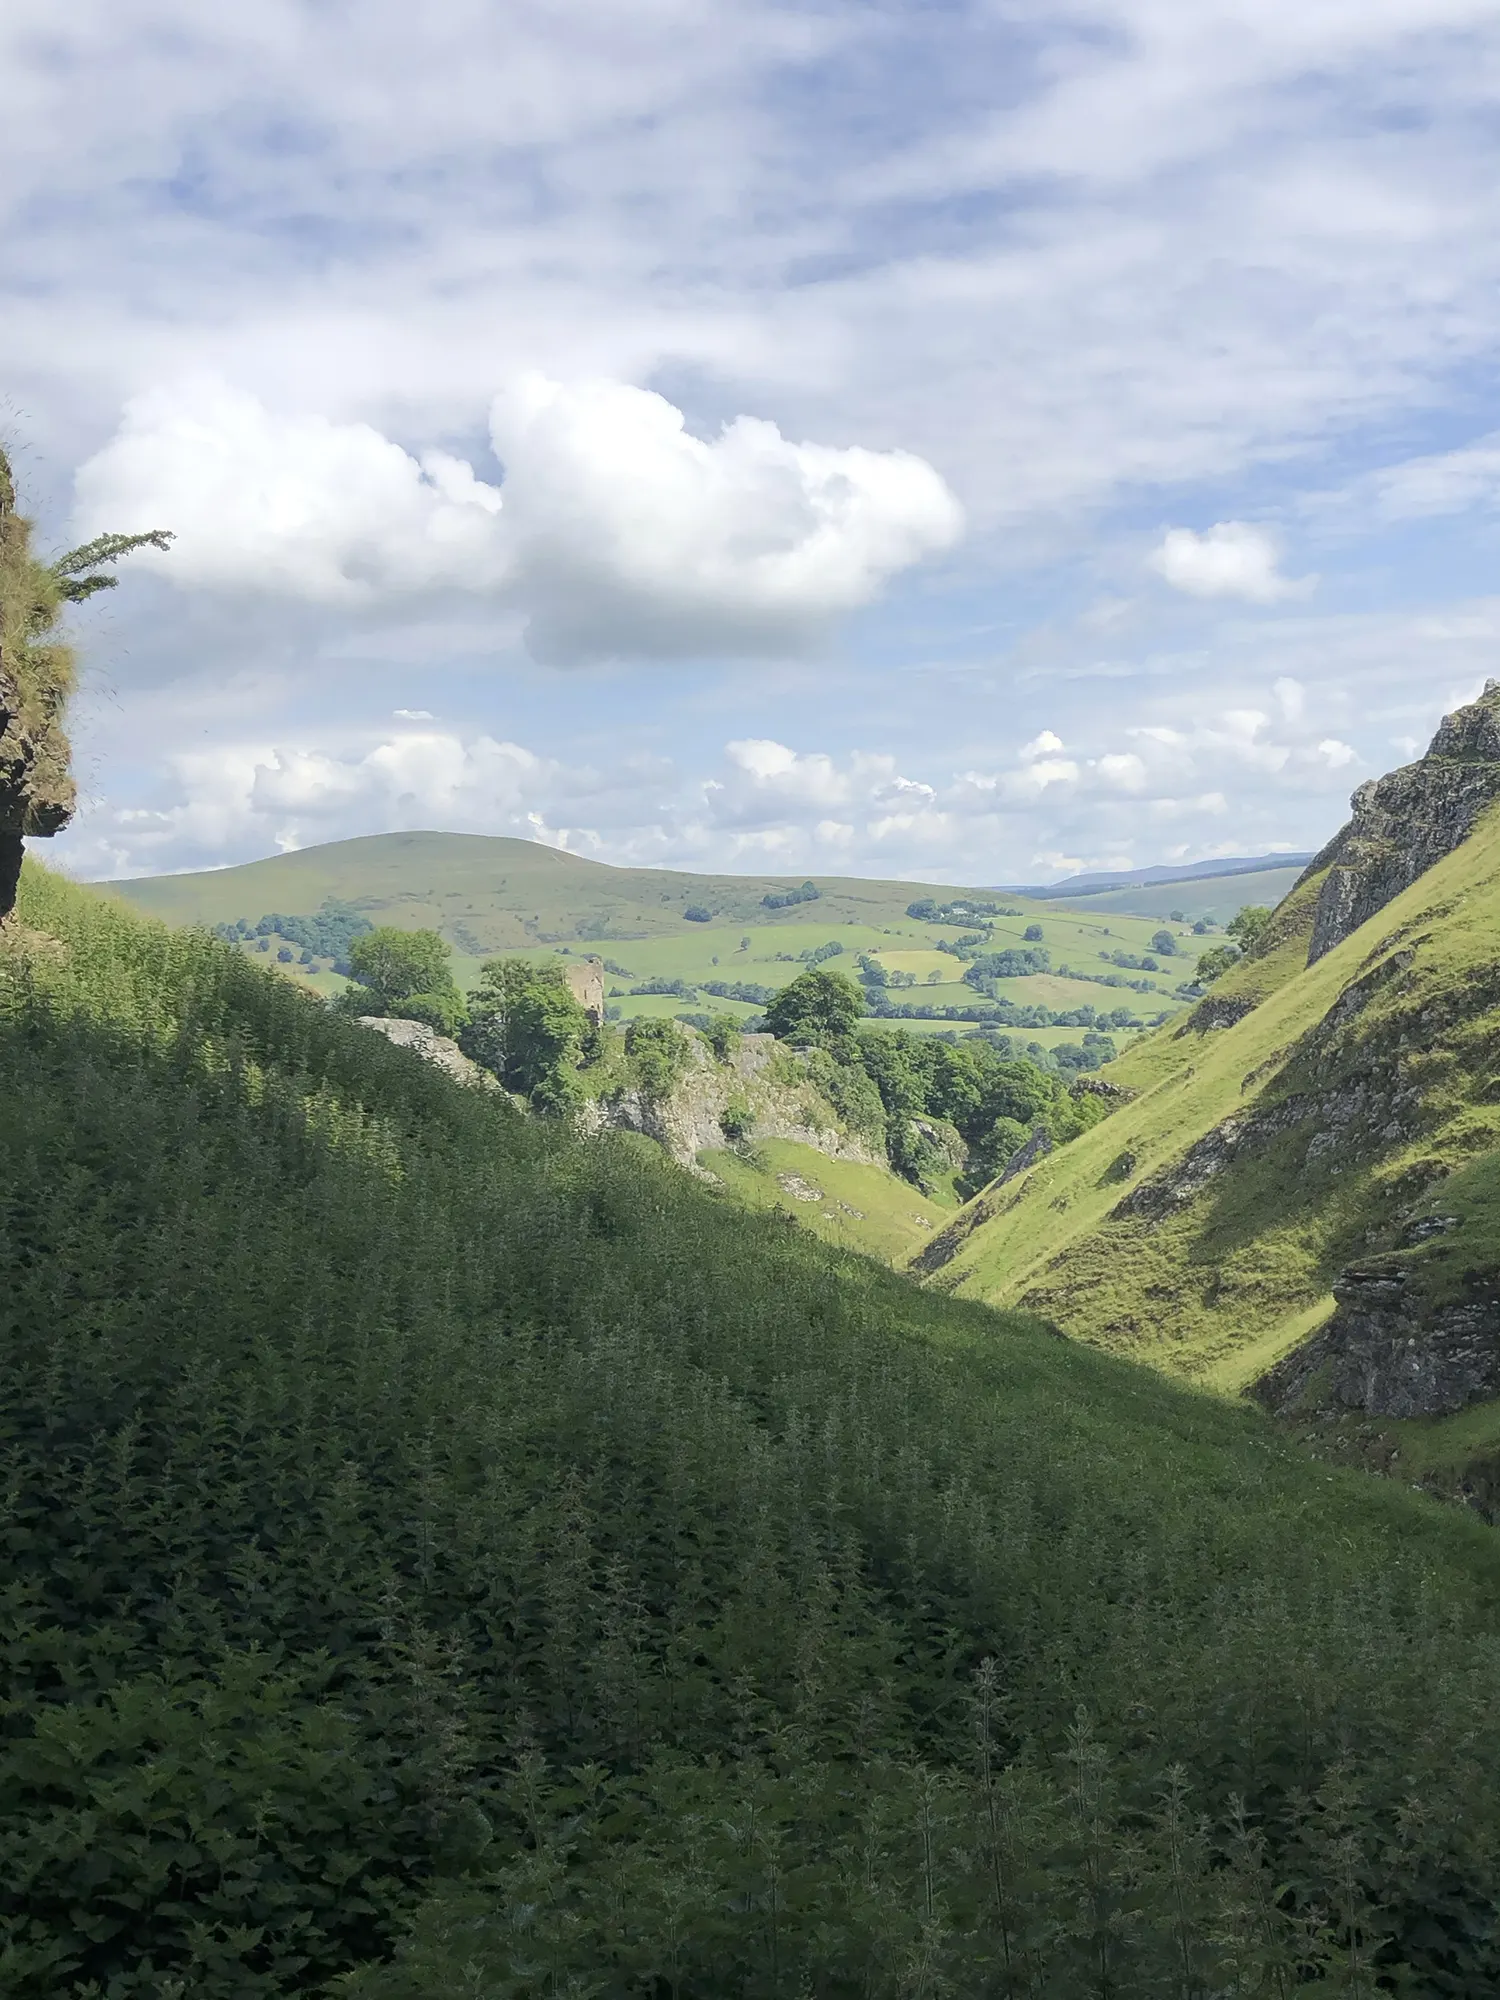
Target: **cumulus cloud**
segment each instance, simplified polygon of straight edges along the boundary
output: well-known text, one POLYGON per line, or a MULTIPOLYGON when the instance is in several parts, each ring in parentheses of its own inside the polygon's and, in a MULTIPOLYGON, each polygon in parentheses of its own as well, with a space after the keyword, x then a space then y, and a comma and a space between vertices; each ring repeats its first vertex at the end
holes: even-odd
POLYGON ((911 453, 792 442, 768 421, 739 416, 710 442, 689 433, 681 412, 661 396, 613 381, 562 385, 533 372, 495 398, 491 438, 505 470, 503 488, 478 477, 470 463, 436 450, 415 457, 369 425, 274 413, 246 392, 207 378, 132 399, 116 436, 77 473, 78 532, 169 523, 179 537, 162 571, 181 585, 260 590, 338 604, 449 590, 497 593, 528 613, 531 651, 547 660, 788 652, 814 642, 835 619, 871 601, 892 576, 958 539, 962 510, 936 471, 911 453))
POLYGON ((1186 528, 1169 529, 1148 559, 1150 565, 1172 588, 1200 598, 1239 597, 1253 602, 1268 603, 1309 594, 1316 579, 1290 580, 1280 572, 1277 545, 1265 531, 1247 522, 1218 522, 1201 534, 1186 528))
POLYGON ((207 376, 148 392, 128 402, 116 436, 77 471, 76 520, 80 535, 169 524, 177 539, 168 557, 154 557, 167 576, 184 585, 266 590, 327 603, 356 603, 384 594, 443 588, 497 588, 509 568, 497 527, 502 495, 459 460, 434 452, 419 461, 366 423, 333 423, 321 416, 274 414, 252 395, 207 376))

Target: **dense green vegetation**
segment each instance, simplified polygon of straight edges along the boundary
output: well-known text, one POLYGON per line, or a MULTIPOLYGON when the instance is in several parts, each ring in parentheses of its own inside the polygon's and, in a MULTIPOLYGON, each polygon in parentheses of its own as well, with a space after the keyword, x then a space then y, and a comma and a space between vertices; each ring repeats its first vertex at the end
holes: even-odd
POLYGON ((638 1142, 578 1143, 340 1020, 217 940, 167 932, 33 870, 0 975, 5 1730, 0 1737, 0 1972, 18 1996, 595 1996, 1286 1995, 1299 1980, 1341 1993, 1489 1994, 1500 1981, 1500 1733, 1492 1696, 1500 1604, 1489 1532, 1410 1493, 1301 1462, 1258 1420, 1011 1318, 929 1293, 695 1185, 638 1142))
POLYGON ((270 912, 253 921, 246 917, 214 924, 214 933, 226 942, 250 944, 261 950, 272 950, 282 941, 301 953, 303 964, 326 958, 330 969, 346 977, 351 973, 349 954, 353 939, 375 928, 367 917, 344 900, 329 896, 311 916, 270 912))

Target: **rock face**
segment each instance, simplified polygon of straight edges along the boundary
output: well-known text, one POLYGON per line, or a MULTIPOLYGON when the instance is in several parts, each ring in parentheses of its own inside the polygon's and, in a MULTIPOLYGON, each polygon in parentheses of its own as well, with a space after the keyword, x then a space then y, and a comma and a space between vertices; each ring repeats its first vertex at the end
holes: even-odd
POLYGON ((1345 938, 1467 838, 1482 811, 1500 796, 1500 681, 1489 680, 1479 700, 1445 717, 1423 759, 1360 786, 1351 799, 1352 818, 1305 870, 1302 882, 1327 869, 1318 897, 1308 955, 1310 965, 1345 938))
POLYGON ((403 1018, 366 1016, 357 1018, 358 1024, 383 1035, 395 1045, 407 1049, 444 1070, 458 1081, 483 1090, 497 1090, 501 1087, 490 1074, 463 1054, 455 1042, 438 1034, 428 1024, 403 1018))
POLYGON ((834 1124, 834 1114, 813 1086, 786 1079, 777 1066, 778 1041, 770 1035, 742 1035, 728 1063, 717 1062, 701 1037, 692 1034, 688 1067, 667 1098, 655 1099, 630 1089, 610 1099, 590 1101, 579 1114, 580 1128, 585 1134, 611 1129, 633 1131, 655 1140, 676 1162, 691 1169, 700 1151, 722 1149, 732 1142, 723 1122, 731 1107, 749 1114, 756 1139, 782 1139, 804 1144, 834 1158, 884 1166, 885 1151, 834 1124))
POLYGON ((1411 1282, 1411 1273, 1397 1265, 1371 1269, 1350 1268, 1335 1284, 1336 1310, 1326 1327, 1255 1383, 1253 1393, 1265 1406, 1282 1415, 1359 1410, 1371 1415, 1403 1418, 1449 1414, 1476 1400, 1500 1395, 1500 1272, 1473 1276, 1463 1298, 1435 1305, 1423 1299, 1411 1282))

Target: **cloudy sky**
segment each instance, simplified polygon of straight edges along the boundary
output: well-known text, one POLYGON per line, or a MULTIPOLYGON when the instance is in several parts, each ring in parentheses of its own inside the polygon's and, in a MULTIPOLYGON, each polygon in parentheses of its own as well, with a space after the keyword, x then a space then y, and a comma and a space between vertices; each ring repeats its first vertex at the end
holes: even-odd
POLYGON ((78 617, 89 670, 75 730, 86 808, 51 855, 88 878, 212 866, 358 833, 419 826, 526 835, 607 860, 1004 882, 1105 867, 1315 846, 1339 823, 1352 785, 1416 753, 1442 711, 1500 671, 1500 17, 1491 0, 437 0, 266 0, 231 9, 196 0, 11 0, 0 21, 7 112, 0 126, 0 424, 48 546, 103 529, 173 528, 178 539, 78 617))

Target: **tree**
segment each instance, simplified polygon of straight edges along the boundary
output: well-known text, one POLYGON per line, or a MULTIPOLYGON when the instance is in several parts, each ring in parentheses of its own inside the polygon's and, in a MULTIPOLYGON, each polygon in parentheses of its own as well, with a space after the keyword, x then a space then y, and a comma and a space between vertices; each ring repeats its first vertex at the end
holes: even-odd
POLYGON ((1152 951, 1162 956, 1173 956, 1177 950, 1174 936, 1170 931, 1163 928, 1154 933, 1150 942, 1152 951))
POLYGON ((1246 954, 1254 954, 1264 938, 1272 918, 1272 910, 1263 906, 1243 906, 1226 927, 1226 935, 1236 940, 1246 954))
POLYGON ((807 1045, 833 1047, 848 1043, 865 1008, 857 987, 845 975, 817 966, 798 976, 776 994, 765 1010, 765 1029, 779 1039, 807 1045))
POLYGON ((468 995, 470 1018, 460 1038, 464 1052, 497 1075, 508 1088, 526 1096, 537 1111, 557 1116, 576 1105, 584 1093, 578 1069, 596 1045, 596 1033, 589 1015, 568 987, 563 969, 555 960, 536 963, 516 958, 487 961, 481 968, 481 985, 468 995))
POLYGON ((1199 957, 1195 972, 1195 978, 1198 983, 1204 985, 1212 983, 1240 961, 1241 953, 1228 944, 1210 948, 1199 957))
POLYGON ((104 569, 132 550, 148 544, 164 551, 173 539, 167 531, 101 536, 49 564, 32 552, 32 523, 18 512, 9 458, 0 450, 0 923, 13 911, 26 837, 51 837, 68 825, 74 810, 75 788, 70 769, 71 749, 62 724, 76 678, 76 656, 57 631, 64 608, 114 586, 118 580, 104 569))
POLYGON ((690 1057, 691 1045, 687 1034, 677 1022, 659 1017, 640 1016, 630 1021, 625 1031, 625 1047, 637 1087, 645 1098, 656 1102, 667 1097, 686 1068, 690 1057))
POLYGON ((1044 935, 1043 928, 1039 923, 1032 923, 1027 926, 1024 932, 1024 941, 1028 943, 1042 943, 1044 935))
POLYGON ((351 939, 348 958, 352 980, 371 997, 366 1004, 362 994, 347 1004, 366 1005, 366 1010, 424 1021, 442 1034, 452 1035, 464 1019, 464 1006, 451 975, 451 949, 438 933, 428 930, 407 931, 382 926, 351 939))

